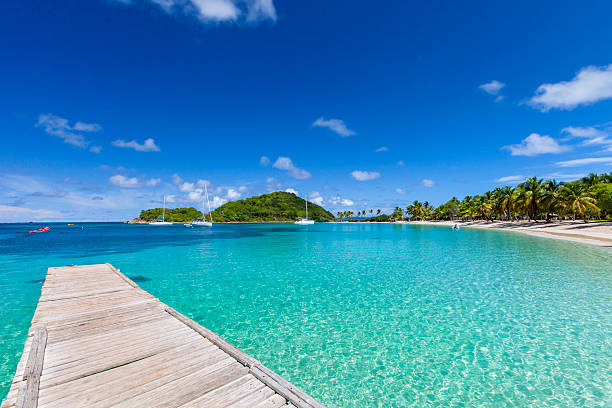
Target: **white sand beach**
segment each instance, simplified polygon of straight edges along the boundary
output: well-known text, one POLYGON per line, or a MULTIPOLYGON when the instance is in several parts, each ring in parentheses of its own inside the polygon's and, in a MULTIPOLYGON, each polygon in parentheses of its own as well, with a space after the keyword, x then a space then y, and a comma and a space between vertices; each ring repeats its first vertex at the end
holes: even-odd
POLYGON ((552 222, 548 223, 541 221, 536 223, 525 221, 508 222, 504 221, 495 221, 491 222, 481 221, 462 222, 448 221, 412 221, 411 224, 432 225, 443 225, 450 226, 457 224, 462 228, 466 227, 473 228, 485 228, 516 231, 537 236, 585 243, 603 247, 607 247, 612 248, 612 222, 585 223, 582 221, 572 221, 552 222))

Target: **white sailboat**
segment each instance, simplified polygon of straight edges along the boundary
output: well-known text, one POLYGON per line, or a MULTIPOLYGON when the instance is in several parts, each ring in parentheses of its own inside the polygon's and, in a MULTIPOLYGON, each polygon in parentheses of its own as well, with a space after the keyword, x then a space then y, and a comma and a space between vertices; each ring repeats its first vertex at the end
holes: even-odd
MULTIPOLYGON (((210 208, 210 204, 208 196, 206 184, 204 185, 205 189, 205 193, 206 199, 208 206, 208 212, 210 220, 211 221, 207 221, 204 216, 204 218, 195 220, 192 224, 194 226, 212 227, 213 223, 211 210, 210 208)), ((203 204, 203 208, 202 209, 204 213, 204 202, 203 204)))
POLYGON ((315 221, 313 220, 309 220, 308 217, 308 203, 307 199, 305 200, 306 204, 306 217, 304 218, 301 217, 296 221, 295 222, 296 225, 311 225, 315 223, 315 221))
POLYGON ((162 218, 160 219, 155 220, 149 223, 149 225, 155 225, 159 226, 164 225, 172 225, 172 222, 166 222, 165 219, 165 212, 166 198, 164 194, 163 199, 163 205, 162 218))

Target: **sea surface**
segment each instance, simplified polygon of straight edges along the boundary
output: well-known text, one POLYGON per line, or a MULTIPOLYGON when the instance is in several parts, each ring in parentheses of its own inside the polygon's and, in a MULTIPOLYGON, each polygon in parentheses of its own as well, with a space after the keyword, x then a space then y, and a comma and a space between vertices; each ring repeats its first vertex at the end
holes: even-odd
POLYGON ((71 226, 50 223, 51 231, 39 234, 25 233, 44 224, 0 224, 0 399, 6 394, 20 356, 47 267, 71 264, 112 263, 154 296, 216 332, 330 407, 597 407, 612 406, 612 250, 514 233, 465 228, 458 231, 436 226, 356 224, 316 224, 308 227, 289 224, 215 225, 212 229, 95 223, 71 226))

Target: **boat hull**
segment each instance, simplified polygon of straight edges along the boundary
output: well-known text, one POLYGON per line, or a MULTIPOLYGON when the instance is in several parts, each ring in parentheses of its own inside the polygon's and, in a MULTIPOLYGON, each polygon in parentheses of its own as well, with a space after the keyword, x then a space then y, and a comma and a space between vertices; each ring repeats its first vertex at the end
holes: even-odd
POLYGON ((294 224, 299 225, 312 225, 316 222, 313 220, 299 220, 294 222, 296 223, 294 224))
POLYGON ((206 221, 195 221, 197 222, 192 222, 193 227, 194 226, 207 227, 212 227, 212 222, 206 221))

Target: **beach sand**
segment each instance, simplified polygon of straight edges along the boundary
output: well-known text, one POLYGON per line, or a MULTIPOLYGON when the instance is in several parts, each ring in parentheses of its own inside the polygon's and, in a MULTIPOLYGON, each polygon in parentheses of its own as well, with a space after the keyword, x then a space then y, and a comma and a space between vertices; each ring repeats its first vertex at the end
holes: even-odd
POLYGON ((508 222, 504 221, 495 221, 491 222, 481 221, 462 222, 448 221, 413 221, 409 223, 412 224, 450 226, 457 224, 462 228, 466 227, 473 228, 489 228, 491 229, 516 231, 532 235, 549 238, 559 239, 590 244, 598 246, 612 248, 612 222, 585 223, 582 221, 572 221, 552 222, 548 223, 541 221, 537 223, 525 221, 508 222))

